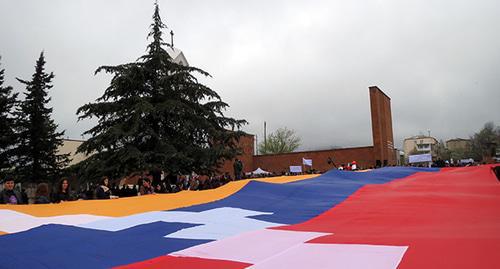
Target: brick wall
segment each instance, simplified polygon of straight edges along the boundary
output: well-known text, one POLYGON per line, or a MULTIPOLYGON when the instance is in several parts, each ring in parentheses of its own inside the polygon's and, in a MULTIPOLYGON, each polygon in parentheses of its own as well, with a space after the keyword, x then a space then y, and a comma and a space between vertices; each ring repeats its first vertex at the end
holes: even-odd
POLYGON ((396 165, 396 156, 394 153, 394 147, 392 123, 392 118, 390 98, 377 87, 374 86, 369 88, 370 96, 371 115, 372 125, 372 131, 374 150, 374 159, 376 163, 379 162, 380 165, 396 165))
MULTIPOLYGON (((254 167, 253 163, 254 159, 253 157, 254 153, 254 135, 247 135, 240 137, 238 145, 244 153, 236 157, 241 160, 244 166, 243 171, 244 173, 254 171, 253 166, 254 167)), ((226 160, 223 165, 219 170, 221 175, 227 172, 234 178, 234 174, 233 165, 235 159, 230 160, 226 160)))
POLYGON ((356 161, 360 167, 367 168, 373 166, 374 161, 373 156, 373 149, 372 145, 367 147, 363 147, 327 150, 315 151, 297 152, 282 154, 262 155, 254 156, 253 164, 255 169, 259 167, 266 171, 280 173, 284 171, 289 171, 289 166, 295 165, 298 166, 302 165, 302 158, 312 159, 313 163, 313 168, 320 171, 326 171, 333 168, 333 164, 328 164, 328 158, 332 159, 335 165, 346 164, 353 161, 356 161))

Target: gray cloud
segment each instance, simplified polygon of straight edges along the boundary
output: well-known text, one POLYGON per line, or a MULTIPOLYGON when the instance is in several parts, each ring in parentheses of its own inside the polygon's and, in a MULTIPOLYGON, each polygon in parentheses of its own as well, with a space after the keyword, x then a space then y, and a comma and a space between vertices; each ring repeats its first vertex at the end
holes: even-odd
MULTIPOLYGON (((492 120, 499 125, 500 71, 500 1, 360 1, 159 1, 163 20, 175 33, 175 46, 183 50, 190 64, 204 69, 212 74, 214 78, 202 80, 217 91, 230 106, 227 114, 251 122, 244 130, 262 136, 263 120, 268 122, 269 132, 285 126, 296 130, 303 140, 302 149, 315 149, 333 146, 359 146, 372 144, 368 86, 377 85, 391 97, 396 146, 400 146, 404 137, 429 131, 439 139, 469 136, 486 122, 492 120)), ((14 77, 28 78, 33 74, 35 61, 41 50, 45 50, 48 70, 56 74, 52 95, 55 119, 71 138, 79 138, 82 132, 92 126, 92 121, 76 122, 76 108, 101 96, 111 79, 107 74, 92 75, 99 65, 112 65, 133 61, 144 53, 147 42, 146 37, 153 9, 152 1, 96 1, 90 0, 58 1, 0 1, 0 53, 7 80, 18 91, 24 91, 14 77)))

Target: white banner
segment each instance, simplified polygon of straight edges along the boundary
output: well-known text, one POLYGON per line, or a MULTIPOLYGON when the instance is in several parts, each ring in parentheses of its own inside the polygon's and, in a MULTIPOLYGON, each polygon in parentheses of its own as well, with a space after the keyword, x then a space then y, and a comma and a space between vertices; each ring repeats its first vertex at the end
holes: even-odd
POLYGON ((429 162, 432 162, 432 157, 430 153, 428 154, 410 155, 409 158, 409 163, 429 162))
POLYGON ((303 165, 310 166, 312 166, 312 159, 307 159, 303 158, 303 165))
POLYGON ((472 163, 470 164, 474 163, 474 160, 471 158, 467 159, 461 159, 460 162, 462 164, 467 164, 472 163))
POLYGON ((302 173, 302 167, 300 166, 290 166, 290 172, 293 173, 302 173))

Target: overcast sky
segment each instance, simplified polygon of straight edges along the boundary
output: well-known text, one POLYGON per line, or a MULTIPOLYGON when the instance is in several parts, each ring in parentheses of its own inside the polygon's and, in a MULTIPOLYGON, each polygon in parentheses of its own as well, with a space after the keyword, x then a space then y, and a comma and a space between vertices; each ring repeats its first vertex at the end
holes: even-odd
MULTIPOLYGON (((376 85, 391 98, 395 144, 400 148, 405 137, 428 133, 442 140, 458 137, 467 137, 479 129, 489 120, 500 125, 500 0, 466 0, 406 1, 402 0, 286 1, 253 1, 159 0, 162 19, 175 33, 174 45, 183 51, 190 64, 208 71, 214 77, 203 81, 218 93, 230 106, 226 115, 250 121, 244 130, 263 138, 263 122, 267 121, 268 133, 284 126, 295 130, 302 139, 301 150, 329 148, 333 146, 366 146, 372 144, 368 86, 376 85)), ((92 102, 102 95, 111 77, 103 73, 93 76, 95 69, 102 65, 115 65, 134 61, 145 52, 154 1, 134 0, 49 0, 0 0, 0 42, 1 68, 6 68, 6 83, 20 92, 26 90, 14 78, 30 79, 40 52, 45 50, 46 70, 55 72, 54 87, 50 93, 54 110, 53 117, 69 138, 82 139, 81 134, 95 123, 91 121, 77 122, 76 109, 85 103, 92 102)))

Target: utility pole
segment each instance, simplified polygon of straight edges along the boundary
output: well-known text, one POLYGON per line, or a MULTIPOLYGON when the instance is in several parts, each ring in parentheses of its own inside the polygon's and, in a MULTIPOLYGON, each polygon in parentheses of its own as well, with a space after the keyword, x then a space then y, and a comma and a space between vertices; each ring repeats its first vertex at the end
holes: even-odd
POLYGON ((258 137, 256 133, 255 138, 255 155, 259 155, 258 148, 258 137))
POLYGON ((266 121, 264 121, 264 147, 267 147, 267 141, 266 126, 266 121))

